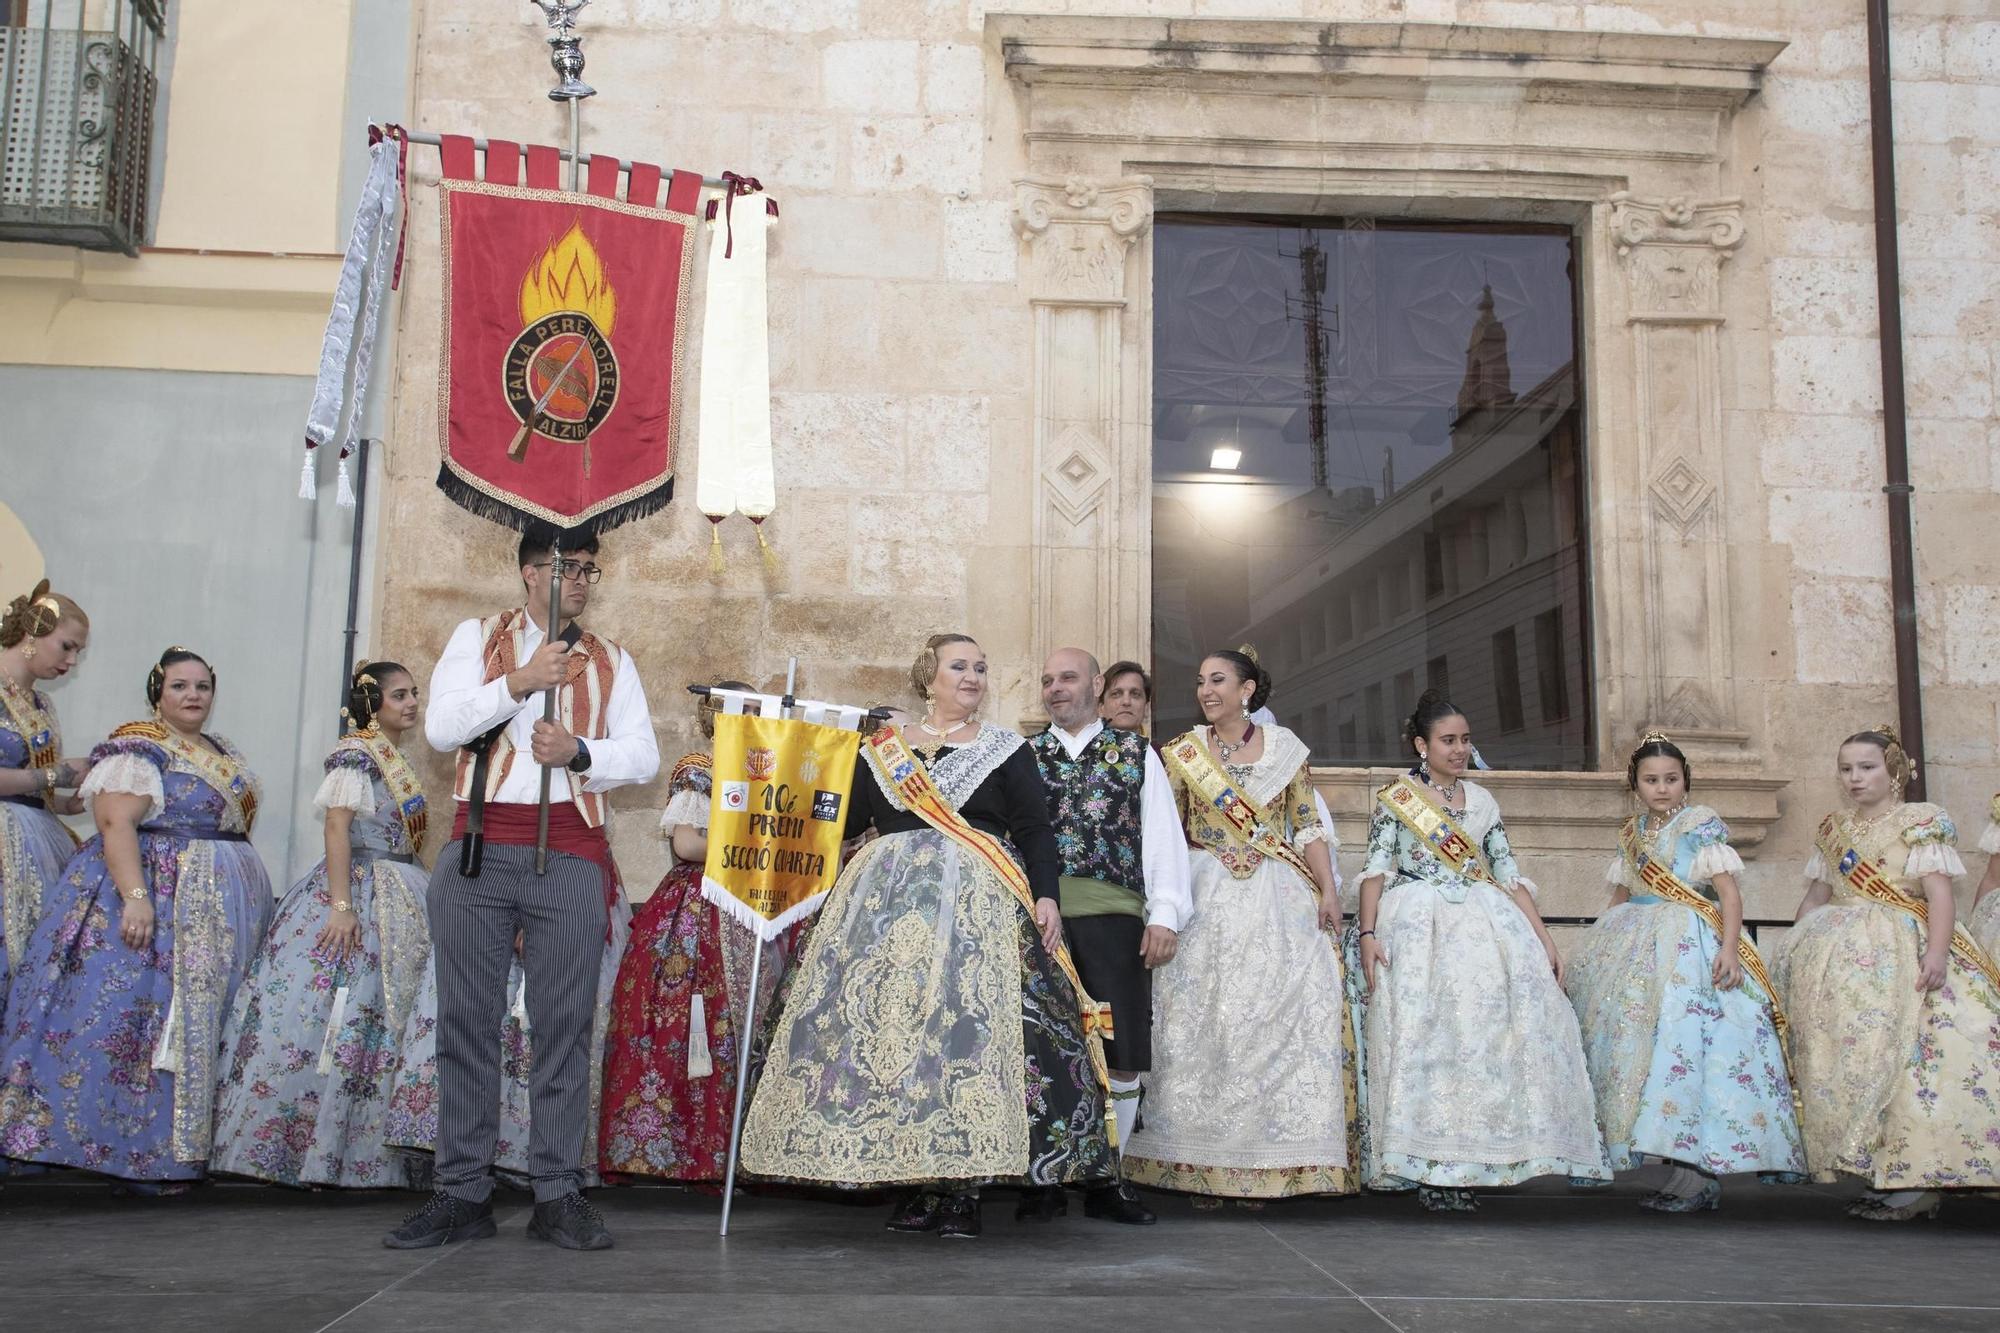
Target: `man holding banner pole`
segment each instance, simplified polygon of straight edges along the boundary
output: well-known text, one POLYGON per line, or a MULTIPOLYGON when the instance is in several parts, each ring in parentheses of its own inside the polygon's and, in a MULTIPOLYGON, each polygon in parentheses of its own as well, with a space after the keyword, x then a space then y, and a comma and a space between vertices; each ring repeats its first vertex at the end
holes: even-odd
MULTIPOLYGON (((1164 766, 1141 732, 1110 726, 1097 717, 1105 680, 1094 655, 1073 646, 1052 652, 1042 669, 1042 699, 1053 725, 1030 743, 1043 779, 1060 861, 1060 902, 1071 954, 1087 992, 1095 999, 1111 1004, 1116 1030, 1104 1043, 1119 1141, 1130 1139, 1139 1106, 1140 1074, 1151 1069, 1152 970, 1170 962, 1193 908, 1186 843, 1164 766)), ((1128 1224, 1151 1225, 1155 1216, 1122 1180, 1095 1186, 1086 1195, 1086 1215, 1128 1224)), ((1058 1188, 1025 1194, 1018 1213, 1024 1219, 1047 1220, 1067 1210, 1064 1194, 1058 1188)))
POLYGON ((458 752, 456 824, 432 876, 428 905, 438 984, 438 1093, 437 1193, 383 1242, 391 1248, 420 1248, 495 1234, 490 1197, 500 1102, 500 1041, 510 960, 519 933, 534 1053, 530 1079, 530 1169, 536 1203, 528 1234, 568 1249, 604 1249, 613 1244, 600 1217, 580 1194, 589 1105, 591 1028, 611 906, 621 889, 605 831, 606 791, 655 777, 659 760, 651 719, 636 665, 623 648, 575 624, 599 578, 596 539, 570 537, 558 562, 553 533, 531 529, 520 541, 519 570, 527 593, 524 607, 459 624, 432 674, 426 735, 435 749, 458 752), (547 873, 536 875, 537 791, 546 770, 551 780, 547 873), (545 608, 557 583, 564 623, 550 632, 545 608), (543 694, 554 693, 554 720, 544 720, 543 694))

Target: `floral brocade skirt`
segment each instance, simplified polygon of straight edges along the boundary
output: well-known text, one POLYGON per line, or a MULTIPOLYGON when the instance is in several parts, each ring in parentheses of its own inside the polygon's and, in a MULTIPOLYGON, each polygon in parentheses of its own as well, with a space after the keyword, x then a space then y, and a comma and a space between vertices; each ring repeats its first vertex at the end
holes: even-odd
POLYGON ((809 934, 747 1113, 741 1150, 744 1169, 758 1176, 846 1186, 1002 1181, 1046 1185, 1110 1178, 1117 1170, 1106 1131, 1106 1102, 1074 989, 1042 945, 1033 923, 996 874, 939 832, 926 829, 885 835, 863 848, 843 872, 809 934))
POLYGON ((1565 984, 1577 1012, 1610 1164, 1615 1171, 1637 1167, 1647 1155, 1689 1164, 1711 1174, 1750 1172, 1803 1175, 1805 1162, 1786 1061, 1767 998, 1748 975, 1732 990, 1717 990, 1711 973, 1722 944, 1712 928, 1689 906, 1657 901, 1618 903, 1602 915, 1570 955, 1565 984))
POLYGON ((1831 1181, 1846 1173, 1884 1190, 2000 1186, 2000 997, 1983 975, 1953 956, 1943 986, 1928 993, 1915 988, 1926 936, 1914 917, 1888 906, 1849 898, 1816 908, 1787 933, 1773 959, 1773 973, 1791 1028, 1794 1069, 1800 1091, 1806 1156, 1814 1179, 1831 1181))
POLYGON ((347 894, 362 925, 360 950, 338 960, 316 943, 332 909, 324 860, 281 901, 269 933, 237 998, 224 1042, 226 1062, 217 1098, 217 1128, 210 1169, 294 1186, 399 1187, 406 1183, 403 1161, 384 1144, 384 1125, 405 1023, 415 1003, 430 952, 423 897, 429 879, 422 866, 358 858, 347 894))
POLYGON ((757 975, 756 1023, 768 1031, 773 998, 790 956, 790 933, 760 946, 755 935, 702 897, 702 865, 677 864, 634 915, 631 938, 615 982, 606 1044, 598 1164, 607 1179, 626 1174, 673 1180, 719 1182, 725 1175, 742 1048, 741 1039, 756 949, 765 950, 757 975))

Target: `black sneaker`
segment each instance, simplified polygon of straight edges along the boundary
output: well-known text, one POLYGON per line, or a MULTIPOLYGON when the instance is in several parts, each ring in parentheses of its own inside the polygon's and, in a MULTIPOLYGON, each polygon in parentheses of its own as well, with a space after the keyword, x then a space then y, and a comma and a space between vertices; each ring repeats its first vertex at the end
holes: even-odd
POLYGON ((403 1250, 440 1246, 454 1241, 487 1238, 496 1235, 496 1226, 490 1201, 475 1202, 458 1198, 438 1190, 396 1229, 384 1235, 382 1244, 387 1248, 403 1250))
POLYGON ((605 1226, 602 1217, 580 1192, 572 1190, 557 1200, 537 1202, 526 1230, 530 1237, 549 1241, 565 1249, 583 1251, 610 1249, 614 1243, 605 1226))
POLYGON ((1092 1187, 1085 1195, 1085 1215, 1090 1218, 1107 1220, 1130 1225, 1153 1225, 1157 1217, 1138 1197, 1129 1184, 1121 1182, 1092 1187))
POLYGON ((1064 1190, 1059 1186, 1049 1187, 1029 1187, 1023 1191, 1014 1216, 1017 1221, 1049 1222, 1067 1214, 1067 1200, 1064 1190))
POLYGON ((969 1194, 956 1194, 944 1199, 937 1229, 940 1238, 975 1239, 981 1234, 980 1204, 977 1196, 969 1194))
POLYGON ((922 1190, 911 1195, 900 1204, 887 1222, 887 1229, 898 1232, 917 1233, 937 1230, 946 1196, 934 1190, 922 1190))

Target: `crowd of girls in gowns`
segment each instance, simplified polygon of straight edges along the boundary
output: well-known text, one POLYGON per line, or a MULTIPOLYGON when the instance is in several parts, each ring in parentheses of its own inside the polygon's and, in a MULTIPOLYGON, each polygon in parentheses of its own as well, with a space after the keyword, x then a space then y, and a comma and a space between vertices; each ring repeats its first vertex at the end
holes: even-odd
POLYGON ((63 870, 78 844, 61 817, 82 813, 83 801, 76 793, 89 767, 86 761, 61 756, 62 734, 54 705, 38 686, 66 677, 89 642, 89 619, 68 597, 51 592, 45 579, 29 593, 16 598, 0 617, 0 1035, 5 1033, 6 998, 11 975, 18 970, 34 931, 53 898, 63 870))
POLYGON ((1683 753, 1664 735, 1646 736, 1628 761, 1627 783, 1645 807, 1626 821, 1605 878, 1613 890, 1611 904, 1572 951, 1564 978, 1578 1015, 1611 1169, 1637 1169, 1647 1157, 1675 1164, 1670 1177, 1641 1207, 1669 1213, 1711 1210, 1719 1205, 1722 1174, 1749 1172, 1801 1179, 1805 1162, 1782 1035, 1783 1020, 1763 958, 1742 934, 1741 860, 1728 843, 1728 828, 1712 808, 1689 802, 1694 777, 1683 753))
POLYGON ((274 903, 268 877, 248 838, 258 810, 259 782, 230 742, 206 730, 216 695, 216 675, 202 657, 178 646, 163 654, 147 678, 150 717, 121 726, 91 753, 81 795, 90 802, 98 833, 70 860, 27 944, 11 986, 0 1054, 0 1153, 30 1162, 88 1169, 148 1192, 176 1192, 205 1175, 210 1154, 222 1033, 233 998, 264 936, 274 903))
MULTIPOLYGON (((1313 792, 1306 744, 1257 714, 1273 682, 1248 649, 1204 658, 1194 689, 1205 722, 1161 747, 1188 844, 1196 909, 1155 983, 1154 1068, 1122 1168, 1134 1183, 1194 1195, 1200 1205, 1414 1188, 1431 1210, 1471 1211, 1480 1191, 1550 1175, 1593 1183, 1657 1160, 1673 1170, 1641 1206, 1670 1214, 1717 1208, 1724 1174, 1860 1183, 1850 1215, 1884 1223, 1935 1215, 1947 1193, 2000 1190, 2000 797, 1978 845, 1990 858, 1963 930, 1955 925, 1956 829, 1942 807, 1903 800, 1914 767, 1889 727, 1849 736, 1837 757, 1848 806, 1820 823, 1795 924, 1766 958, 1745 936, 1740 860, 1679 747, 1656 733, 1631 754, 1625 780, 1641 804, 1609 851, 1610 904, 1562 960, 1489 791, 1465 777, 1473 741, 1463 712, 1429 692, 1407 724, 1415 768, 1377 792, 1354 924, 1340 950, 1335 834, 1313 792)), ((45 684, 73 670, 90 634, 83 611, 42 584, 0 616, 0 1150, 8 1171, 77 1167, 140 1193, 176 1192, 215 1172, 304 1187, 414 1185, 436 1136, 435 984, 425 912, 426 798, 400 743, 421 715, 412 673, 388 661, 360 668, 316 798, 326 856, 277 903, 249 839, 261 790, 242 755, 209 728, 217 673, 194 651, 168 649, 147 676, 148 717, 119 727, 84 759, 66 758, 45 684), (97 834, 79 845, 62 819, 89 811, 97 834)), ((1041 777, 1020 735, 982 722, 988 663, 970 637, 935 635, 912 670, 927 707, 862 742, 845 820, 855 851, 791 963, 791 940, 762 945, 700 896, 712 764, 698 752, 675 765, 661 822, 672 866, 635 921, 615 894, 600 969, 588 1167, 610 1177, 713 1184, 724 1172, 756 948, 770 1041, 743 1128, 745 1178, 901 1192, 891 1229, 975 1237, 982 1185, 1093 1185, 1115 1177, 1099 1006, 1079 987, 1063 944, 1053 840, 1041 777)), ((506 1021, 500 1169, 525 1175, 532 1036, 517 968, 506 1021)))
POLYGON ((1133 1183, 1246 1202, 1299 1195, 1353 1193, 1358 1187, 1355 1043, 1334 936, 1342 915, 1331 860, 1339 845, 1316 810, 1306 745, 1287 728, 1250 721, 1271 694, 1271 677, 1248 651, 1224 650, 1202 661, 1195 694, 1206 722, 1165 745, 1162 753, 1190 849, 1194 914, 1181 931, 1177 953, 1155 980, 1153 1068, 1145 1081, 1144 1124, 1124 1151, 1124 1173, 1133 1183))
POLYGON ((1365 1083, 1369 1144, 1365 1183, 1375 1189, 1415 1189, 1432 1211, 1473 1211, 1475 1189, 1508 1186, 1545 1174, 1597 1181, 1610 1177, 1575 1013, 1561 988, 1561 957, 1536 908, 1537 887, 1520 873, 1493 795, 1465 776, 1473 743, 1465 714, 1433 691, 1425 693, 1405 729, 1418 765, 1378 794, 1360 881, 1356 953, 1365 978, 1365 1083))
POLYGON ((383 1125, 406 1024, 430 953, 424 898, 429 878, 420 861, 428 820, 422 785, 399 745, 420 718, 419 688, 408 670, 392 661, 361 666, 350 685, 346 733, 327 756, 313 808, 322 816, 326 855, 283 898, 237 999, 224 1040, 226 1070, 218 1095, 213 1169, 288 1185, 382 1186, 406 1183, 402 1160, 385 1146, 383 1125))
MULTIPOLYGON (((674 764, 660 827, 673 863, 651 897, 638 908, 612 995, 598 1146, 600 1171, 609 1178, 629 1176, 702 1183, 721 1182, 726 1172, 741 1055, 753 970, 759 983, 754 1013, 766 1016, 789 957, 790 936, 764 942, 701 894, 711 800, 710 755, 695 751, 674 764), (759 948, 765 952, 761 967, 752 968, 759 948)), ((718 705, 710 695, 702 699, 697 715, 703 736, 712 741, 718 705)), ((750 685, 726 680, 717 688, 750 691, 750 685)))
POLYGON ((1903 800, 1914 768, 1891 727, 1851 735, 1838 751, 1838 772, 1852 808, 1829 814, 1820 824, 1795 925, 1777 948, 1773 973, 1790 1025, 1807 1162, 1815 1179, 1857 1178, 1868 1188, 1847 1210, 1867 1220, 1896 1221, 1936 1214, 1947 1191, 2000 1189, 2000 974, 1989 955, 1955 921, 1953 882, 1964 875, 1951 816, 1935 804, 1903 800))

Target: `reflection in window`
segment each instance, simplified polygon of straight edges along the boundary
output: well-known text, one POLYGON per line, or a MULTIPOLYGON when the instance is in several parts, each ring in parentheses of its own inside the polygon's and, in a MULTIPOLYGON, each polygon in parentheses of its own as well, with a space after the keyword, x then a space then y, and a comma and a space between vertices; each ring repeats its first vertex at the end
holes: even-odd
POLYGON ((1589 761, 1581 437, 1571 236, 1559 229, 1318 222, 1316 226, 1195 218, 1159 221, 1155 235, 1153 613, 1158 726, 1168 736, 1199 720, 1190 685, 1203 651, 1252 642, 1278 679, 1272 710, 1310 744, 1317 764, 1405 763, 1400 730, 1420 688, 1441 688, 1466 710, 1487 761, 1504 768, 1581 768, 1589 761))

